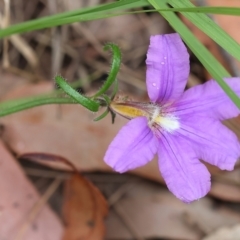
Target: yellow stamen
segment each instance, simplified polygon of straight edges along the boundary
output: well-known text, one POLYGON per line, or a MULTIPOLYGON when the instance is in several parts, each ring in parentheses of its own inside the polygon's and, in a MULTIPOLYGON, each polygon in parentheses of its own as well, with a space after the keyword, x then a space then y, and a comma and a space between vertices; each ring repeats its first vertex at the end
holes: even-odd
POLYGON ((113 101, 110 105, 110 108, 115 112, 127 118, 131 119, 136 117, 145 116, 146 116, 146 113, 142 110, 135 107, 119 103, 114 103, 113 101))

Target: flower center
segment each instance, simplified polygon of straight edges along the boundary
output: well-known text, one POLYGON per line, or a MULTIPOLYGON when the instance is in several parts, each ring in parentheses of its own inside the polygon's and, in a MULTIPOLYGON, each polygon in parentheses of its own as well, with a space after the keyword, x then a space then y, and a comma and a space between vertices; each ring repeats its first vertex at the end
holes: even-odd
POLYGON ((155 110, 150 118, 148 122, 148 125, 152 128, 156 128, 159 126, 163 128, 166 131, 171 133, 180 128, 180 126, 179 119, 175 116, 174 115, 169 113, 165 114, 161 114, 160 112, 160 108, 158 107, 156 107, 155 110))
POLYGON ((177 117, 172 113, 165 113, 159 105, 157 105, 150 103, 128 102, 112 102, 110 106, 111 109, 116 113, 128 119, 132 119, 138 117, 145 116, 148 120, 148 125, 155 133, 155 130, 159 130, 159 128, 171 133, 180 128, 180 123, 178 117, 177 117))

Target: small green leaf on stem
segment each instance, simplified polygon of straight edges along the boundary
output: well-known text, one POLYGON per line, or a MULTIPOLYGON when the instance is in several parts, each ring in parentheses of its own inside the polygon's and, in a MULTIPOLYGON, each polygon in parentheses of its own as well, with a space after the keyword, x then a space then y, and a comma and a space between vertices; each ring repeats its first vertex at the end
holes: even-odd
POLYGON ((107 116, 108 112, 109 114, 109 109, 107 109, 102 113, 104 114, 102 114, 96 118, 95 117, 94 121, 98 121, 102 119, 107 116))
POLYGON ((56 76, 55 79, 56 82, 59 87, 68 95, 80 104, 91 111, 96 112, 98 111, 99 107, 99 103, 96 102, 92 100, 87 97, 84 96, 79 93, 68 84, 63 77, 59 76, 56 76))
POLYGON ((113 54, 112 63, 112 64, 109 75, 107 79, 104 83, 100 89, 93 97, 94 98, 95 98, 102 95, 103 94, 109 89, 114 82, 114 81, 118 81, 116 79, 116 77, 119 71, 121 63, 121 52, 118 46, 114 44, 110 43, 109 43, 104 46, 104 50, 111 50, 113 54))

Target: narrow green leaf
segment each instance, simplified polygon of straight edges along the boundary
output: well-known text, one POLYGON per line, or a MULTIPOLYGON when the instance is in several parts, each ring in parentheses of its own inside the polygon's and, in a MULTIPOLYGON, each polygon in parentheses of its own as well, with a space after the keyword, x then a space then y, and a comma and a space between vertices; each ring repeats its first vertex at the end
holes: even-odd
POLYGON ((110 72, 107 79, 99 90, 93 97, 94 98, 99 96, 106 92, 109 89, 116 79, 116 77, 119 71, 121 63, 121 52, 118 46, 114 44, 110 43, 105 45, 104 50, 108 50, 110 49, 112 51, 113 55, 112 59, 112 63, 111 67, 110 72))
POLYGON ((118 14, 124 15, 127 14, 146 13, 163 11, 170 12, 192 12, 197 14, 201 13, 214 14, 221 15, 225 15, 240 16, 240 8, 230 7, 208 7, 202 6, 204 7, 189 7, 185 8, 181 7, 173 8, 161 8, 152 10, 143 10, 127 12, 122 12, 118 14))
POLYGON ((41 95, 43 96, 25 98, 23 99, 11 100, 6 102, 2 102, 0 105, 0 117, 2 117, 8 115, 24 110, 43 105, 54 104, 76 104, 77 102, 72 99, 68 97, 65 98, 61 97, 55 97, 51 95, 41 95))
POLYGON ((98 117, 94 119, 94 121, 98 121, 102 119, 107 116, 107 115, 109 112, 109 111, 107 108, 105 112, 104 110, 104 113, 99 116, 98 117))
POLYGON ((214 14, 223 15, 227 15, 240 16, 240 8, 236 7, 208 7, 204 6, 198 7, 193 6, 195 7, 177 7, 166 9, 158 9, 160 12, 160 10, 163 11, 182 12, 186 12, 201 13, 214 14))
MULTIPOLYGON (((67 96, 62 97, 64 92, 61 90, 56 90, 51 93, 47 94, 42 94, 31 97, 23 98, 22 99, 10 100, 3 102, 0 103, 0 117, 15 113, 21 111, 35 107, 43 105, 54 104, 79 104, 75 100, 67 96)), ((82 85, 82 81, 78 81, 71 84, 71 87, 76 88, 81 86, 82 85)), ((94 78, 93 74, 90 78, 94 78)))
POLYGON ((80 104, 91 111, 96 112, 97 112, 99 108, 99 104, 96 102, 84 96, 79 93, 68 84, 63 77, 59 76, 57 76, 56 75, 55 80, 57 84, 63 91, 80 104))
MULTIPOLYGON (((211 74, 221 87, 222 87, 225 92, 237 106, 240 110, 240 102, 239 98, 223 80, 222 78, 225 77, 229 77, 230 75, 208 50, 202 45, 199 41, 191 32, 181 21, 174 13, 170 12, 161 12, 160 10, 160 13, 169 23, 181 36, 182 38, 189 47, 204 66, 211 74)), ((164 8, 168 8, 168 6, 164 1, 150 0, 149 1, 153 6, 156 9, 164 8)))
POLYGON ((12 35, 12 34, 16 34, 47 28, 68 24, 75 22, 95 20, 109 17, 110 11, 114 11, 118 10, 118 11, 135 7, 139 7, 149 5, 148 0, 124 0, 116 2, 112 3, 109 3, 92 7, 84 8, 72 11, 70 11, 41 18, 24 22, 22 23, 16 24, 4 29, 0 29, 0 38, 12 35))
MULTIPOLYGON (((240 60, 240 45, 228 34, 205 14, 201 13, 197 14, 193 13, 182 12, 183 15, 188 19, 195 25, 205 33, 223 48, 233 56, 237 59, 240 60)), ((195 7, 190 1, 186 0, 178 1, 172 0, 168 0, 168 3, 172 5, 174 7, 195 7)))

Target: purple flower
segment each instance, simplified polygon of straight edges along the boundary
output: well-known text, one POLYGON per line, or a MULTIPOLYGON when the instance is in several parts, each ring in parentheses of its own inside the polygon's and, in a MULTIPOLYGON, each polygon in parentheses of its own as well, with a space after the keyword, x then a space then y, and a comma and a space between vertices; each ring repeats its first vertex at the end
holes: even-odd
MULTIPOLYGON (((210 189, 210 174, 205 166, 199 159, 216 166, 223 170, 233 170, 235 163, 240 155, 240 145, 235 134, 222 124, 222 120, 239 115, 239 110, 213 79, 204 84, 193 87, 184 92, 189 73, 189 56, 186 48, 178 34, 152 35, 146 61, 147 67, 147 89, 151 103, 142 103, 126 101, 117 101, 112 103, 110 107, 115 112, 131 120, 127 125, 122 128, 110 145, 104 158, 105 162, 117 171, 121 173, 144 165, 152 159, 157 152, 158 156, 159 169, 170 191, 184 202, 190 202, 205 196, 210 189)), ((240 78, 229 78, 224 81, 239 95, 240 93, 240 78)))

